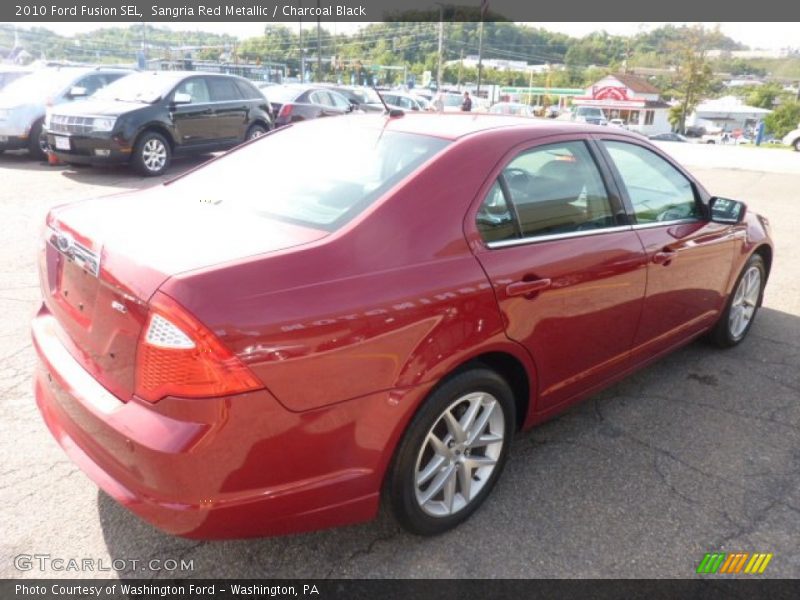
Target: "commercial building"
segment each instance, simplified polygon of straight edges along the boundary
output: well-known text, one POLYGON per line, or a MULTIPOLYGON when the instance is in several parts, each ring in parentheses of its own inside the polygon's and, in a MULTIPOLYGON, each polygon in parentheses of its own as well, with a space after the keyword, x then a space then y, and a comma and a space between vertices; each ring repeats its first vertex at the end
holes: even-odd
POLYGON ((722 98, 705 101, 697 106, 694 113, 687 120, 687 125, 695 127, 704 127, 707 132, 718 132, 753 131, 771 110, 745 105, 741 99, 733 96, 728 96, 722 98))
POLYGON ((668 118, 670 105, 663 101, 657 88, 645 80, 636 76, 627 74, 614 74, 605 77, 586 89, 584 95, 575 97, 572 102, 577 106, 589 106, 601 108, 607 119, 622 119, 628 129, 647 135, 669 132, 671 128, 668 118))

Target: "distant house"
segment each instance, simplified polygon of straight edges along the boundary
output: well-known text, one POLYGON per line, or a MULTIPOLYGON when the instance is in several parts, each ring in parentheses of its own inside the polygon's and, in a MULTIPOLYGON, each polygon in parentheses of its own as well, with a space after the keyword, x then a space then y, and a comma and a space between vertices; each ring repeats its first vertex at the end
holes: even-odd
POLYGON ((601 108, 608 119, 622 119, 629 129, 647 135, 669 132, 671 129, 668 117, 670 105, 662 100, 659 89, 640 77, 628 74, 616 74, 606 76, 587 89, 585 95, 573 98, 573 104, 579 106, 592 106, 601 108))
POLYGON ((748 106, 739 98, 731 96, 706 101, 698 105, 693 113, 687 120, 687 125, 705 128, 707 132, 731 132, 737 130, 753 130, 772 110, 748 106))

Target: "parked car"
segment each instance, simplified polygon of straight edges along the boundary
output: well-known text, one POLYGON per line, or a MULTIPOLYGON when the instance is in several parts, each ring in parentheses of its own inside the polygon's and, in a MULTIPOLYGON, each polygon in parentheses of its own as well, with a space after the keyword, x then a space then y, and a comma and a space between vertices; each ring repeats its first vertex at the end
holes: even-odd
POLYGON ((461 112, 461 108, 464 98, 462 93, 454 92, 439 92, 435 94, 431 103, 434 110, 438 110, 441 105, 443 112, 461 112))
POLYGON ((596 125, 608 125, 608 121, 600 108, 588 106, 575 106, 570 118, 572 121, 596 125))
POLYGON ((800 127, 790 132, 781 140, 784 145, 790 146, 794 148, 794 150, 800 152, 800 127))
POLYGON ((346 98, 353 106, 354 110, 359 110, 363 112, 384 112, 385 108, 381 102, 379 97, 373 88, 358 86, 346 86, 332 85, 328 86, 324 85, 323 86, 340 94, 346 98))
POLYGON ((660 141, 681 142, 685 143, 689 141, 687 138, 677 133, 671 132, 667 132, 649 136, 649 139, 656 141, 660 141))
POLYGON ((26 67, 11 65, 0 64, 0 91, 2 91, 7 85, 25 75, 31 73, 31 69, 26 67))
POLYGON ((416 111, 425 111, 425 106, 422 101, 415 96, 407 93, 394 91, 386 91, 384 92, 380 92, 386 104, 393 108, 399 108, 403 110, 416 111))
POLYGON ((301 84, 293 84, 289 85, 277 86, 270 89, 270 102, 275 116, 275 126, 279 127, 291 123, 323 117, 344 115, 352 112, 355 108, 346 98, 336 91, 315 85, 301 84))
POLYGON ((50 210, 38 259, 43 302, 31 328, 40 363, 35 376, 35 396, 43 418, 70 458, 110 495, 158 528, 193 538, 251 537, 328 527, 373 518, 384 496, 404 527, 422 535, 442 532, 465 520, 487 498, 500 475, 516 431, 541 423, 584 397, 704 334, 723 348, 741 344, 754 323, 773 260, 768 222, 736 200, 714 197, 692 175, 644 137, 610 128, 487 115, 469 117, 407 113, 401 117, 366 116, 356 119, 320 119, 283 128, 232 151, 169 183, 141 191, 64 205, 50 210))
POLYGON ((82 100, 114 81, 133 72, 129 70, 107 68, 58 67, 39 69, 14 81, 0 92, 0 153, 6 150, 27 149, 32 157, 41 159, 45 157, 46 141, 43 135, 43 124, 47 107, 69 103, 76 100, 82 100))
POLYGON ((508 102, 497 102, 489 108, 488 112, 491 114, 500 114, 527 117, 534 117, 534 110, 527 104, 508 102))
POLYGON ((627 126, 624 120, 619 118, 615 118, 610 120, 609 121, 607 125, 625 129, 627 128, 627 126))
POLYGON ((199 154, 228 149, 265 133, 272 128, 268 102, 260 91, 246 79, 231 75, 173 71, 140 72, 113 83, 84 103, 54 108, 48 115, 46 134, 48 143, 60 160, 75 164, 129 164, 141 174, 147 176, 160 175, 168 168, 173 155, 199 154))

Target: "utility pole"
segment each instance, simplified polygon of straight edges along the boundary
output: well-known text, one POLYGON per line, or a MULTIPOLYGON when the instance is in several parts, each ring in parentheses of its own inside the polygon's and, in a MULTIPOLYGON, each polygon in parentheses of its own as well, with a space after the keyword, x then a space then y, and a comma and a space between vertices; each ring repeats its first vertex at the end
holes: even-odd
MULTIPOLYGON (((303 36, 302 22, 302 18, 299 18, 298 22, 299 28, 300 61, 301 65, 300 68, 300 81, 301 83, 305 81, 305 50, 303 36)), ((302 8, 302 1, 299 3, 302 8)))
POLYGON ((322 81, 322 70, 321 47, 321 27, 320 4, 320 0, 317 0, 318 17, 317 20, 317 81, 320 82, 322 81))
POLYGON ((439 13, 440 18, 439 20, 438 53, 437 84, 437 90, 440 90, 442 85, 442 75, 443 53, 443 43, 444 25, 443 21, 444 5, 439 3, 439 13))
POLYGON ((481 87, 482 75, 482 55, 483 35, 484 25, 483 16, 482 12, 479 28, 479 45, 478 54, 477 77, 477 83, 476 96, 479 96, 481 87))

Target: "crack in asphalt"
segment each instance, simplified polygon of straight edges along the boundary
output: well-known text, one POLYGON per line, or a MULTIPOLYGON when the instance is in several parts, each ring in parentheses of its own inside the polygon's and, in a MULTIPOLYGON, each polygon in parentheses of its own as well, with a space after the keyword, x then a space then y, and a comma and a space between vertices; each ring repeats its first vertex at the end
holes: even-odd
POLYGON ((399 536, 402 533, 398 527, 395 530, 386 534, 379 535, 370 541, 365 548, 360 548, 355 550, 344 560, 335 562, 328 571, 325 577, 327 579, 332 578, 334 572, 344 564, 352 562, 357 558, 363 556, 368 556, 374 551, 376 546, 380 543, 388 542, 399 536))

